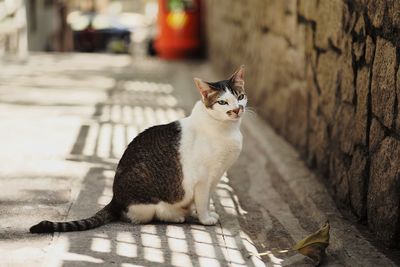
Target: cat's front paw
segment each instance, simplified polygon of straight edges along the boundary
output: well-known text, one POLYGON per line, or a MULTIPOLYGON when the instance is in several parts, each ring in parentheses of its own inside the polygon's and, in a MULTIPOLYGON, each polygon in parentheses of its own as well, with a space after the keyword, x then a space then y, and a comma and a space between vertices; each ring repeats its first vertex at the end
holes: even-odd
POLYGON ((213 225, 217 224, 218 220, 219 219, 211 215, 211 212, 210 214, 206 214, 208 215, 203 217, 199 217, 200 222, 204 225, 213 225))

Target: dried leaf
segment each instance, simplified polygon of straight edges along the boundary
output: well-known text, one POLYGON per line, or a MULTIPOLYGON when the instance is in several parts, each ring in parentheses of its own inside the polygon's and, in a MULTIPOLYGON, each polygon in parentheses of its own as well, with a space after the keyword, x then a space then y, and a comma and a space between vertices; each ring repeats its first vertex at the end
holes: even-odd
POLYGON ((312 259, 317 266, 321 263, 325 254, 325 250, 329 243, 329 235, 330 225, 328 220, 321 229, 303 239, 296 244, 293 249, 306 256, 312 259))

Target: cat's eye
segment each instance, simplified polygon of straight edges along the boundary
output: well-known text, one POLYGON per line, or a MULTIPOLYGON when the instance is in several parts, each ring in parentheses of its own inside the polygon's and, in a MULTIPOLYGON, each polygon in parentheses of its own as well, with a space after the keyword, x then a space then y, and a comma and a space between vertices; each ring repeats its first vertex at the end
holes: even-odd
POLYGON ((217 101, 218 104, 223 105, 227 105, 228 103, 229 102, 222 100, 217 101))
POLYGON ((242 100, 244 98, 244 94, 242 94, 238 96, 238 100, 242 100))

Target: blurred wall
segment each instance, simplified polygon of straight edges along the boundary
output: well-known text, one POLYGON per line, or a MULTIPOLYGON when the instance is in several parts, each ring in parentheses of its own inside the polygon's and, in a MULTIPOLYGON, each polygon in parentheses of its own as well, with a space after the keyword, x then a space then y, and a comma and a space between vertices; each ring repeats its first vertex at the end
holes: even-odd
POLYGON ((399 246, 400 234, 400 75, 399 67, 400 55, 400 1, 394 0, 269 0, 227 1, 207 0, 207 19, 209 52, 210 58, 217 70, 226 75, 242 64, 246 65, 246 86, 252 105, 257 107, 258 113, 297 148, 310 166, 318 170, 323 178, 328 180, 338 204, 350 210, 388 245, 399 246))

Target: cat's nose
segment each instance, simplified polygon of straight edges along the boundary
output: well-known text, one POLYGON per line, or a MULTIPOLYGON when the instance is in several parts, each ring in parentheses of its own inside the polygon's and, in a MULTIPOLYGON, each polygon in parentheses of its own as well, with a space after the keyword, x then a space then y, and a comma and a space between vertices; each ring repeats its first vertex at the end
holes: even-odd
POLYGON ((240 108, 235 108, 237 109, 233 109, 232 111, 237 114, 240 112, 240 108))

